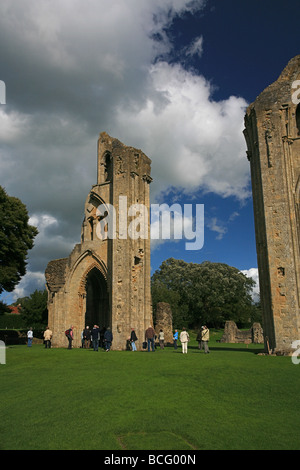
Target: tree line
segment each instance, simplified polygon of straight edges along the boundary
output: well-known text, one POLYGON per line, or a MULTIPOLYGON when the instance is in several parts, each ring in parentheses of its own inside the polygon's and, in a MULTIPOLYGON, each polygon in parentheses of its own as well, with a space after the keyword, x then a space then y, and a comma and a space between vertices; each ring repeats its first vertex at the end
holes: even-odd
POLYGON ((166 302, 170 304, 172 311, 174 328, 184 326, 197 328, 204 324, 217 328, 223 328, 227 320, 235 321, 240 327, 251 324, 255 321, 261 322, 261 316, 260 305, 254 303, 251 296, 255 282, 252 278, 248 278, 236 268, 223 263, 216 263, 205 261, 200 264, 190 263, 180 260, 169 258, 161 264, 160 268, 153 274, 151 281, 152 299, 154 313, 158 302, 166 302))

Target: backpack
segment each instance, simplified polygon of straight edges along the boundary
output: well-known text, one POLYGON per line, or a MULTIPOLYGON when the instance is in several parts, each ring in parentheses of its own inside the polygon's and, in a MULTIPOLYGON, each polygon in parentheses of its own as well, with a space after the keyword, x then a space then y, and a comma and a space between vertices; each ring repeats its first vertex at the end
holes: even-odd
POLYGON ((69 329, 65 331, 65 336, 69 336, 70 334, 70 329, 69 329))

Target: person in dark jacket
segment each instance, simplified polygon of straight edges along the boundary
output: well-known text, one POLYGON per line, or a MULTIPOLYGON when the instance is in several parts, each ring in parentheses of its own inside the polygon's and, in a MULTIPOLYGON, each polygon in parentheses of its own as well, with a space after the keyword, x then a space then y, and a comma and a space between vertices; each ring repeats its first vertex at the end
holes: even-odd
POLYGON ((91 336, 93 344, 93 347, 94 351, 98 351, 99 342, 100 336, 100 330, 98 325, 94 325, 94 326, 91 332, 91 336))
POLYGON ((113 335, 111 330, 110 327, 108 327, 105 332, 104 335, 105 348, 106 352, 110 350, 113 339, 113 335))
POLYGON ((90 347, 91 336, 91 332, 88 325, 86 327, 83 333, 84 344, 84 348, 89 349, 90 347))
POLYGON ((134 328, 132 328, 130 339, 132 350, 133 351, 137 351, 136 345, 135 343, 138 339, 135 332, 134 328))

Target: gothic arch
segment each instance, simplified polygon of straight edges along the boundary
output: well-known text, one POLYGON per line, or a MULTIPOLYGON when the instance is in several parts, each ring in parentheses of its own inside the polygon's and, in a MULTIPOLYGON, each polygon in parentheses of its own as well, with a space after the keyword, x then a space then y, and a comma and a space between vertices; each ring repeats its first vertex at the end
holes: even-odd
POLYGON ((102 328, 105 327, 110 326, 111 322, 109 311, 109 298, 107 281, 98 265, 94 261, 85 272, 80 280, 79 293, 85 297, 85 325, 91 326, 96 324, 102 328))
POLYGON ((102 263, 102 267, 98 260, 94 259, 93 261, 85 271, 81 277, 78 289, 79 293, 84 293, 86 288, 86 280, 91 272, 92 271, 96 269, 100 274, 103 278, 106 283, 107 283, 107 273, 106 268, 104 271, 103 267, 104 263, 102 263))
MULTIPOLYGON (((107 281, 107 268, 103 260, 96 255, 93 251, 89 249, 85 251, 79 256, 74 264, 70 274, 70 281, 74 276, 74 274, 78 269, 82 263, 85 258, 89 256, 91 257, 91 260, 84 272, 86 276, 91 269, 96 268, 100 271, 106 281, 107 281)), ((83 278, 84 274, 79 277, 83 278)), ((82 286, 82 283, 80 283, 80 286, 82 286)), ((79 286, 79 290, 81 289, 79 286)))
POLYGON ((113 171, 112 158, 111 154, 107 149, 103 154, 101 158, 99 159, 100 163, 101 179, 101 183, 107 182, 111 182, 112 181, 113 171))

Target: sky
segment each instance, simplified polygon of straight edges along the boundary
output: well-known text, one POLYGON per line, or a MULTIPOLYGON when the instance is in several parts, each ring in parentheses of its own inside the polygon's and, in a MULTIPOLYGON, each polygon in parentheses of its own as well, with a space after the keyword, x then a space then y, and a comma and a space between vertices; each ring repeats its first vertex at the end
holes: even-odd
POLYGON ((75 244, 80 242, 85 200, 91 188, 97 181, 97 142, 99 134, 104 131, 129 146, 140 148, 152 161, 151 203, 183 204, 204 205, 204 244, 199 250, 186 250, 186 240, 153 240, 151 244, 151 265, 153 273, 165 259, 172 257, 195 263, 206 261, 226 263, 237 268, 257 281, 258 277, 250 173, 243 131, 246 108, 270 84, 276 80, 290 59, 299 53, 299 0, 16 0, 0 0, 0 78, 6 85, 5 104, 0 104, 0 185, 12 196, 19 197, 28 209, 31 224, 37 226, 39 231, 34 247, 28 254, 27 272, 13 293, 4 293, 1 298, 8 304, 45 286, 44 271, 50 260, 69 256, 75 244))

